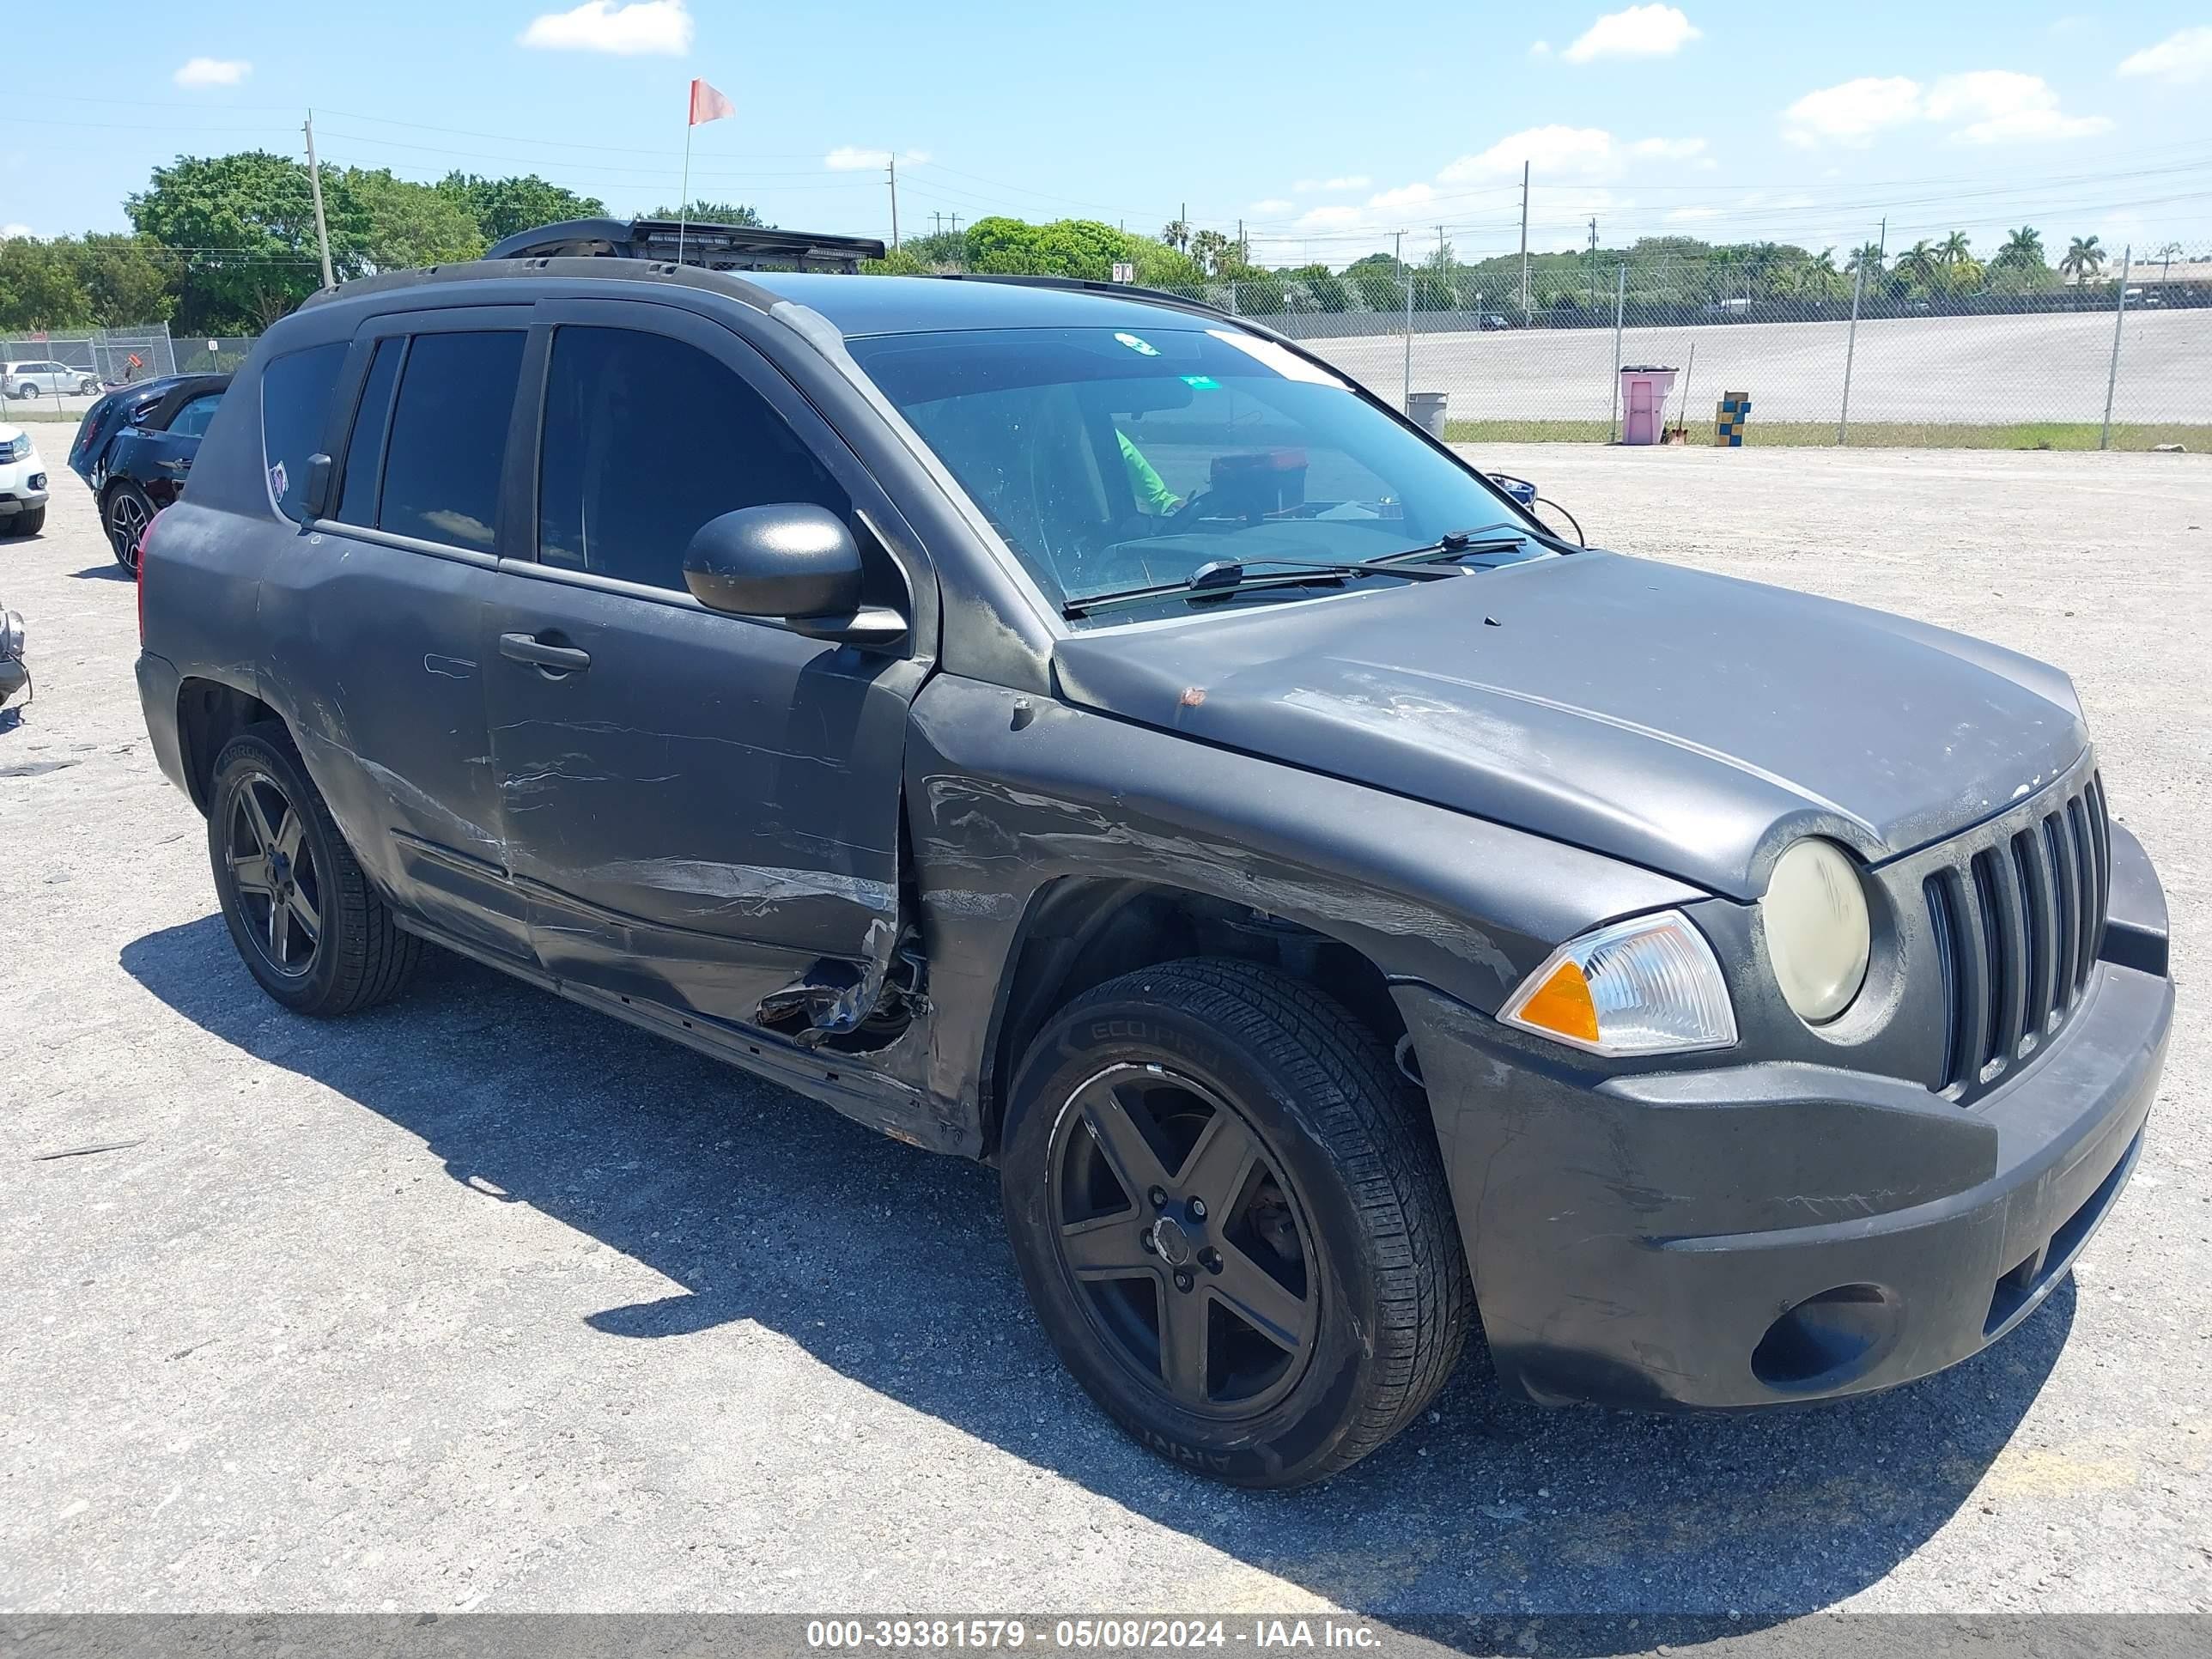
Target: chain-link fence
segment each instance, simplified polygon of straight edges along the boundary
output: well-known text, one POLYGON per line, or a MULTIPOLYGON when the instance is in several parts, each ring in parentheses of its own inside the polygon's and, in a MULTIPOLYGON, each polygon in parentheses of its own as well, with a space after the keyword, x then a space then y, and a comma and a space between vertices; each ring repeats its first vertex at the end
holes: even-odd
POLYGON ((2187 258, 2171 247, 2150 262, 2122 258, 2063 276, 2040 265, 1946 267, 1931 260, 1838 270, 1824 259, 1767 270, 1751 262, 1674 258, 1590 260, 1532 283, 1527 309, 1510 271, 1378 264, 1339 275, 1278 276, 1212 284, 1188 293, 1291 336, 1389 401, 1440 395, 1449 435, 1464 441, 1613 441, 1623 434, 1620 368, 1666 368, 1664 428, 1690 442, 1724 441, 1718 404, 1736 393, 1747 401, 1732 428, 1743 443, 2015 447, 2212 447, 2212 249, 2187 258))
POLYGON ((0 337, 0 363, 7 366, 8 395, 0 404, 0 418, 75 416, 110 386, 178 373, 178 356, 166 323, 137 328, 101 330, 76 333, 40 333, 0 337))

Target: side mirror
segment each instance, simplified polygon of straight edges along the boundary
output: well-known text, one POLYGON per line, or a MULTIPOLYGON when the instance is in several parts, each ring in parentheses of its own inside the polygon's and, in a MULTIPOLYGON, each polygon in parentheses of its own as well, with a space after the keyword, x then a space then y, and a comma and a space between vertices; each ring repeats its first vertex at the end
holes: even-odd
POLYGON ((306 520, 318 520, 325 517, 331 504, 329 498, 334 467, 332 458, 326 453, 316 453, 309 456, 302 499, 302 514, 306 520))
POLYGON ((811 637, 872 647, 895 643, 907 634, 907 621, 894 610, 863 605, 864 575, 860 552, 845 521, 812 503, 785 503, 739 509, 717 517, 698 528, 687 549, 683 566, 687 587, 702 605, 729 615, 776 619, 811 637))

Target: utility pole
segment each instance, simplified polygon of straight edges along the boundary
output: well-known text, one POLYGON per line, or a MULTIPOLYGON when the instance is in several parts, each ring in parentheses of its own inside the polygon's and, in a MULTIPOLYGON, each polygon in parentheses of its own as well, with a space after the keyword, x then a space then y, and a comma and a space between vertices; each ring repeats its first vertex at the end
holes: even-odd
POLYGON ((1525 327, 1528 322, 1529 311, 1528 234, 1530 169, 1528 161, 1525 160, 1522 196, 1520 260, 1520 307, 1525 327))
POLYGON ((1595 261, 1598 246, 1597 222, 1594 216, 1589 222, 1589 258, 1586 262, 1587 279, 1586 284, 1590 307, 1595 310, 1595 261))
POLYGON ((1878 236, 1878 257, 1886 260, 1886 215, 1881 218, 1878 236))
POLYGON ((951 232, 955 234, 958 234, 958 223, 960 216, 956 212, 949 214, 951 232))
POLYGON ((320 257, 322 283, 325 289, 336 287, 331 258, 325 210, 313 130, 312 112, 309 109, 304 128, 313 201, 320 257))
POLYGON ((1394 232, 1394 258, 1399 265, 1405 289, 1404 374, 1401 412, 1410 413, 1411 369, 1413 292, 1410 270, 1405 264, 1402 258, 1403 230, 1394 232))
POLYGON ((2126 307, 2128 286, 2131 271, 2131 244, 2124 247, 2123 268, 2118 283, 2114 334, 2108 378, 2107 392, 2099 447, 2100 450, 2108 448, 2126 307))
POLYGON ((900 245, 896 171, 896 152, 887 152, 887 164, 890 203, 891 228, 891 246, 895 252, 900 245))

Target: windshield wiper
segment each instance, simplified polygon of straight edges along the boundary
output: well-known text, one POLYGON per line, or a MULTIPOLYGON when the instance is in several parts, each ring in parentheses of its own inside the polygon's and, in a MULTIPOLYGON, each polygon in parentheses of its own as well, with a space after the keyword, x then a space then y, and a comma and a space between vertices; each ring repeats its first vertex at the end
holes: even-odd
POLYGON ((1543 530, 1513 521, 1499 521, 1449 532, 1432 542, 1382 556, 1369 562, 1387 567, 1394 563, 1419 562, 1440 556, 1457 557, 1471 552, 1504 550, 1528 540, 1562 554, 1586 550, 1543 530))
POLYGON ((1406 563, 1402 554, 1382 559, 1362 561, 1307 561, 1275 557, 1215 560, 1181 580, 1077 597, 1063 604, 1062 615, 1073 619, 1101 606, 1176 595, 1195 599, 1225 595, 1249 588, 1301 585, 1322 579, 1338 580, 1354 576, 1381 574, 1415 580, 1449 579, 1464 573, 1457 568, 1428 568, 1406 563), (1247 574, 1255 569, 1298 574, 1247 574))

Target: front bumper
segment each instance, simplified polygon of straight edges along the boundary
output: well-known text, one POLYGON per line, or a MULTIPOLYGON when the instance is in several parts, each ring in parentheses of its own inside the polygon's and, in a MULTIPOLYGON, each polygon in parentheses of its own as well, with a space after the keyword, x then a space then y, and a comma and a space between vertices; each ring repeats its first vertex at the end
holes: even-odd
POLYGON ((0 486, 0 520, 11 519, 22 513, 42 507, 47 503, 49 494, 43 483, 43 475, 39 475, 41 481, 38 488, 32 488, 27 483, 14 487, 0 486))
POLYGON ((2016 1326, 2054 1289, 2126 1183, 2161 1073, 2174 999, 2166 971, 2164 897, 2139 844, 2116 825, 2107 941, 2079 1007, 2036 1061, 1967 1108, 1911 1083, 1803 1064, 1772 1064, 1599 1078, 1504 1041, 1493 1021, 1423 987, 1397 990, 1426 1082, 1483 1321, 1500 1376, 1538 1400, 1661 1408, 1736 1408, 1874 1391, 1924 1376, 1968 1358, 2016 1326))

